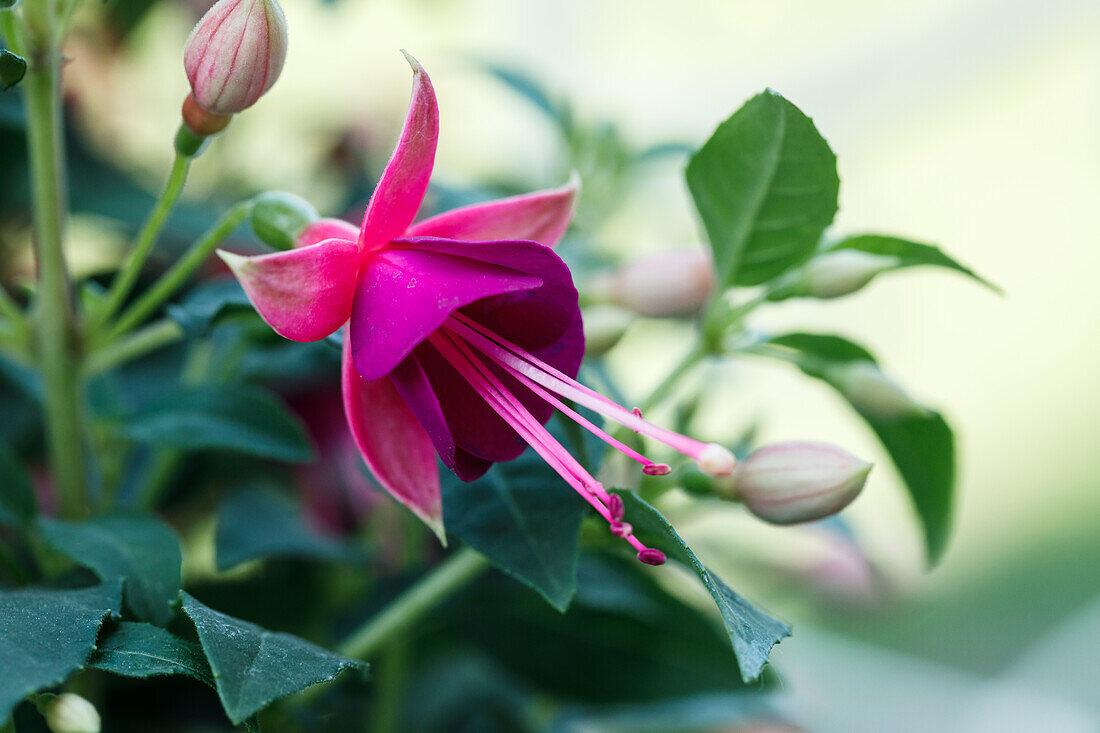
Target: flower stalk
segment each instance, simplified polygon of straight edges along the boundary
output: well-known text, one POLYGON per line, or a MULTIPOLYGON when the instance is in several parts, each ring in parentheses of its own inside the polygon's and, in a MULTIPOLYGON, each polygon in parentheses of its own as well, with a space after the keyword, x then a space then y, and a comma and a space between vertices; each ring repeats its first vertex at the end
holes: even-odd
POLYGON ((382 611, 349 636, 339 648, 339 653, 352 658, 366 659, 393 640, 401 638, 404 631, 425 616, 431 609, 452 595, 488 569, 489 563, 485 557, 470 547, 463 547, 426 575, 382 611))
POLYGON ((82 400, 79 372, 79 349, 68 271, 63 250, 64 223, 67 215, 62 140, 62 116, 59 86, 61 57, 54 33, 56 20, 48 8, 35 7, 49 4, 33 3, 26 8, 28 24, 33 18, 38 44, 29 55, 27 74, 22 85, 26 106, 28 147, 31 170, 38 285, 33 314, 36 355, 43 375, 46 432, 50 463, 57 487, 62 513, 69 518, 82 515, 86 508, 83 441, 82 436, 82 400))

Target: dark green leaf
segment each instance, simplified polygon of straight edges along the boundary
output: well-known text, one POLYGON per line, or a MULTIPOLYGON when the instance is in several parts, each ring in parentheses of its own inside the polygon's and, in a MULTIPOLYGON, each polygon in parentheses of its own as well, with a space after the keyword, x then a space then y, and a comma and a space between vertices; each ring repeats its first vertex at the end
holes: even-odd
POLYGON ((22 525, 33 521, 36 511, 36 502, 32 485, 29 477, 17 458, 7 446, 0 444, 0 525, 22 525))
POLYGON ((181 638, 159 627, 144 623, 120 622, 112 628, 100 639, 95 652, 89 662, 90 667, 127 677, 140 678, 168 675, 185 675, 214 687, 214 678, 200 647, 193 642, 181 638))
POLYGON ((91 569, 102 581, 123 578, 127 604, 138 617, 163 625, 172 619, 170 604, 178 598, 181 576, 181 552, 178 538, 172 529, 154 517, 145 515, 120 515, 103 517, 81 522, 69 522, 42 518, 40 524, 43 535, 48 542, 75 562, 91 569))
POLYGON ((214 449, 231 451, 290 462, 306 462, 314 455, 303 427, 271 392, 239 385, 233 386, 200 386, 169 389, 130 418, 124 428, 127 436, 134 441, 156 446, 190 450, 214 449))
POLYGON ((255 312, 243 289, 235 278, 229 277, 206 282, 192 290, 178 304, 167 306, 167 314, 179 323, 189 337, 193 338, 203 336, 224 317, 235 313, 255 312))
MULTIPOLYGON (((886 449, 904 481, 923 528, 928 563, 933 566, 941 558, 949 537, 952 517, 956 459, 953 433, 943 416, 931 410, 894 416, 876 414, 852 405, 870 426, 886 449)), ((877 362, 866 349, 839 336, 804 333, 790 333, 770 339, 769 343, 785 348, 778 352, 763 352, 793 362, 807 374, 838 388, 835 378, 836 367, 848 362, 877 362)))
POLYGON ((578 565, 578 594, 566 614, 557 613, 538 597, 515 584, 491 575, 431 621, 442 626, 446 639, 460 638, 473 641, 511 674, 547 695, 586 702, 650 701, 691 694, 736 690, 745 688, 722 631, 708 615, 663 590, 639 562, 606 556, 582 556, 578 565))
POLYGON ((355 561, 362 558, 362 553, 342 542, 318 533, 305 525, 300 509, 284 496, 276 491, 257 487, 252 487, 234 492, 222 504, 219 510, 216 542, 217 570, 226 570, 249 560, 270 557, 305 557, 322 559, 355 561))
POLYGON ((95 647, 97 633, 104 619, 119 612, 121 600, 121 586, 117 582, 78 590, 52 590, 32 588, 0 592, 0 721, 6 720, 17 703, 27 695, 60 683, 79 670, 95 647))
POLYGON ((684 564, 698 576, 718 607, 736 655, 742 677, 747 683, 760 676, 773 646, 791 633, 789 625, 768 615, 729 588, 722 580, 703 565, 662 515, 649 504, 630 491, 616 491, 623 499, 626 509, 625 520, 633 526, 636 534, 643 542, 664 552, 667 556, 684 564))
POLYGON ((227 715, 234 724, 239 724, 275 700, 322 682, 329 682, 346 669, 367 669, 365 664, 335 654, 289 634, 269 631, 250 623, 223 614, 206 607, 187 593, 183 593, 183 609, 194 624, 203 650, 214 676, 217 691, 227 715))
MULTIPOLYGON (((673 699, 584 708, 577 710, 568 708, 562 711, 554 727, 555 731, 593 730, 602 733, 662 733, 694 731, 708 731, 767 730, 767 728, 757 728, 754 723, 775 718, 777 713, 758 692, 722 692, 690 695, 673 699)), ((783 731, 783 726, 773 730, 783 731)))
POLYGON ((716 130, 713 136, 690 160, 686 170, 687 182, 708 235, 720 280, 725 285, 755 285, 769 280, 812 255, 823 232, 835 217, 839 184, 835 156, 812 123, 798 108, 776 93, 769 90, 749 100, 716 130))
POLYGON ((533 450, 529 449, 515 461, 495 465, 482 479, 468 483, 447 479, 443 492, 444 523, 449 531, 483 554, 497 567, 533 588, 558 610, 565 610, 575 590, 579 527, 587 506, 533 450))
POLYGON ((9 90, 22 80, 27 70, 27 63, 22 57, 6 49, 0 50, 0 89, 5 90, 9 90))
POLYGON ((21 0, 0 0, 0 10, 9 10, 13 9, 18 6, 21 0))
POLYGON ((948 268, 964 274, 999 294, 1003 293, 1002 289, 991 283, 943 252, 940 248, 895 237, 880 235, 858 235, 846 238, 828 247, 826 251, 845 249, 852 249, 872 254, 897 258, 898 264, 889 269, 899 269, 927 265, 948 268))

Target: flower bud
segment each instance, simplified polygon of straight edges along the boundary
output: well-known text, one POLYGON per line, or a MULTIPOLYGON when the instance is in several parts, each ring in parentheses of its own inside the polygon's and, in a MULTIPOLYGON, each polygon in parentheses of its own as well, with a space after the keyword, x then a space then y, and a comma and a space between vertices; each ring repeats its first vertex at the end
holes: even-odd
POLYGON ((586 353, 591 356, 604 354, 617 344, 636 317, 633 312, 618 306, 607 304, 598 304, 584 308, 583 319, 586 353))
POLYGON ((313 222, 319 219, 319 214, 311 204, 300 197, 289 193, 272 191, 261 194, 253 200, 250 223, 254 233, 261 241, 278 250, 287 250, 292 249, 301 233, 313 222))
POLYGON ((53 733, 100 733, 101 727, 100 717, 95 707, 86 699, 78 695, 70 693, 63 693, 53 698, 45 707, 44 714, 47 725, 53 733))
POLYGON ((601 278, 593 283, 594 297, 625 307, 643 316, 656 317, 680 317, 693 315, 707 302, 714 287, 713 265, 709 256, 702 251, 687 250, 644 255, 630 262, 620 269, 601 278))
POLYGON ((832 515, 847 506, 861 491, 872 465, 833 445, 814 442, 788 442, 761 447, 740 464, 734 475, 734 484, 737 498, 757 517, 774 524, 791 524, 810 521, 832 515))
POLYGON ((824 253, 810 260, 800 271, 801 278, 793 286, 794 293, 800 296, 827 299, 839 297, 853 293, 867 285, 876 275, 897 265, 899 260, 895 257, 872 254, 853 249, 841 249, 824 253))
POLYGON ((913 401, 903 389, 893 380, 883 373, 875 363, 868 361, 853 361, 829 371, 827 375, 844 396, 860 411, 875 417, 892 419, 925 414, 925 408, 913 401))
POLYGON ((286 20, 277 0, 218 0, 198 22, 187 41, 184 52, 184 65, 197 105, 207 112, 219 115, 230 115, 247 109, 269 90, 279 76, 286 56, 287 44, 286 20))

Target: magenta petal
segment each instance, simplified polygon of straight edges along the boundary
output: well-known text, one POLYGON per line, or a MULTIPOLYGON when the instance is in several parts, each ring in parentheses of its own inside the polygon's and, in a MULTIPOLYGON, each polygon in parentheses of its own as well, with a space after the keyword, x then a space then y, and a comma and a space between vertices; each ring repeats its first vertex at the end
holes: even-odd
MULTIPOLYGON (((514 247, 521 251, 523 243, 453 243, 446 240, 424 240, 417 242, 398 242, 374 254, 364 265, 352 308, 350 333, 355 364, 364 379, 372 380, 386 375, 422 341, 442 325, 451 313, 461 307, 491 296, 537 288, 543 283, 539 277, 496 263, 509 261, 506 252, 514 247)), ((528 247, 540 246, 527 242, 528 247)))
POLYGON ((443 463, 464 481, 471 481, 483 475, 492 465, 490 461, 474 456, 457 445, 442 411, 438 398, 417 356, 413 354, 401 362, 390 374, 390 379, 406 404, 423 426, 443 463))
POLYGON ((365 462, 379 482, 394 498, 407 507, 431 528, 445 545, 446 540, 443 525, 440 483, 433 444, 421 423, 409 408, 388 378, 369 381, 362 379, 356 371, 347 346, 348 335, 345 331, 342 365, 342 386, 345 414, 354 440, 365 462))
POLYGON ((329 218, 322 218, 311 223, 299 235, 295 247, 305 247, 331 239, 337 239, 356 242, 358 238, 359 230, 353 225, 341 219, 329 218))
POLYGON ((414 82, 411 100, 401 137, 382 175, 367 207, 359 237, 360 244, 369 249, 382 245, 403 234, 415 217, 425 195, 433 167, 438 135, 438 111, 435 93, 428 75, 414 58, 405 54, 414 72, 414 82))
POLYGON ((559 242, 569 226, 580 181, 575 178, 562 187, 466 206, 443 213, 413 225, 406 236, 430 236, 469 241, 504 240, 509 239, 530 240, 552 247, 559 242))
POLYGON ((337 330, 351 315, 360 261, 359 249, 355 243, 339 240, 330 240, 310 246, 266 255, 246 257, 221 250, 217 252, 239 280, 250 300, 263 319, 279 334, 291 340, 303 342, 321 339, 337 330))

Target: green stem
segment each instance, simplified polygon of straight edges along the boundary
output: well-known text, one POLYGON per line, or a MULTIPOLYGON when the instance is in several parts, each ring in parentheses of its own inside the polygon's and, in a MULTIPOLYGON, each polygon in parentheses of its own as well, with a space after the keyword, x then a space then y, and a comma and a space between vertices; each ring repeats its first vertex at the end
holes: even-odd
POLYGON ((182 193, 190 167, 190 158, 177 154, 164 190, 145 222, 137 237, 132 251, 124 266, 117 274, 110 288, 106 302, 97 316, 95 326, 101 325, 116 313, 132 290, 149 255, 171 211, 182 193))
POLYGON ((166 318, 134 332, 90 354, 84 366, 84 377, 95 376, 183 338, 185 332, 177 322, 166 318))
POLYGON ((395 733, 401 730, 401 711, 404 695, 405 682, 408 670, 409 654, 409 645, 406 639, 396 639, 386 646, 378 663, 378 673, 375 700, 368 729, 374 733, 395 733))
POLYGON ((24 40, 17 24, 15 15, 13 11, 0 11, 0 37, 2 37, 10 51, 21 56, 25 55, 23 48, 24 40))
POLYGON ((216 246, 247 218, 251 209, 251 202, 247 201, 236 205, 222 216, 220 220, 200 238, 194 242, 188 251, 149 289, 122 313, 106 337, 108 342, 118 338, 143 321, 175 293, 205 261, 216 246))
POLYGON ((696 344, 691 350, 673 369, 651 393, 649 397, 643 403, 640 409, 644 413, 652 409, 659 404, 665 397, 669 395, 682 378, 706 356, 706 351, 701 344, 696 344))
POLYGON ((389 643, 399 638, 401 633, 419 620, 438 604, 466 585, 489 567, 488 561, 478 552, 468 547, 464 547, 453 554, 410 588, 380 613, 368 621, 348 638, 339 648, 339 652, 348 657, 365 659, 389 643))
POLYGON ((51 466, 63 514, 70 517, 81 516, 86 507, 79 372, 79 356, 68 272, 62 247, 66 208, 62 141, 61 104, 59 90, 60 55, 55 45, 32 53, 23 85, 26 105, 28 146, 31 167, 38 280, 35 309, 37 357, 43 374, 46 432, 51 466))

